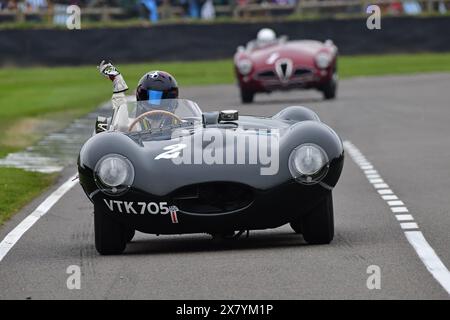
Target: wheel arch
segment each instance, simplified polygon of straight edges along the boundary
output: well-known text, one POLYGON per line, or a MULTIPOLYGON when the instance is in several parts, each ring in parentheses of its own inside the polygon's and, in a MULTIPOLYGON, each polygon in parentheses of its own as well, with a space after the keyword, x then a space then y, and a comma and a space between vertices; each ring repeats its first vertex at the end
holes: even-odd
POLYGON ((298 122, 305 121, 315 121, 320 122, 320 119, 318 115, 312 110, 306 107, 302 106, 290 106, 285 108, 273 116, 272 118, 276 119, 289 120, 298 122))

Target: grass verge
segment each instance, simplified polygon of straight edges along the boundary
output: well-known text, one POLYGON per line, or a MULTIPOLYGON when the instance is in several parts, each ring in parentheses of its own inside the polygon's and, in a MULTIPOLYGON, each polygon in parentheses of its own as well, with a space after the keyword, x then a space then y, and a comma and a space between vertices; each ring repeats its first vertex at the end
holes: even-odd
MULTIPOLYGON (((4 157, 7 153, 22 149, 34 143, 45 134, 65 126, 74 118, 93 110, 96 106, 111 96, 111 83, 100 76, 93 65, 81 67, 69 67, 47 68, 39 67, 23 69, 13 68, 0 69, 0 157, 4 157)), ((450 53, 430 54, 373 55, 369 56, 341 56, 339 62, 339 71, 341 79, 359 76, 372 76, 450 71, 450 53)), ((193 85, 228 84, 235 82, 231 60, 214 61, 163 63, 124 64, 118 66, 132 89, 144 72, 156 69, 165 70, 175 75, 181 88, 193 85)), ((18 169, 0 168, 0 224, 54 181, 54 175, 48 175, 23 171, 18 169)))
POLYGON ((0 225, 26 204, 32 199, 40 194, 50 186, 55 181, 56 175, 54 174, 45 174, 25 171, 20 169, 10 168, 0 168, 0 225))

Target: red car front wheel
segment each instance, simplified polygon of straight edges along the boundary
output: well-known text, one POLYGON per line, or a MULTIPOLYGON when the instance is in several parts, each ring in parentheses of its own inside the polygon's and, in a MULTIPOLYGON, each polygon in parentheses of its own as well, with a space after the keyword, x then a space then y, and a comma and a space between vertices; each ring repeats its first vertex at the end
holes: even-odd
POLYGON ((338 77, 336 72, 334 72, 330 80, 322 86, 321 90, 323 94, 324 99, 327 100, 335 99, 336 97, 337 91, 337 87, 338 77))
POLYGON ((242 88, 240 88, 241 98, 242 103, 251 103, 253 102, 255 93, 251 91, 246 90, 242 88))

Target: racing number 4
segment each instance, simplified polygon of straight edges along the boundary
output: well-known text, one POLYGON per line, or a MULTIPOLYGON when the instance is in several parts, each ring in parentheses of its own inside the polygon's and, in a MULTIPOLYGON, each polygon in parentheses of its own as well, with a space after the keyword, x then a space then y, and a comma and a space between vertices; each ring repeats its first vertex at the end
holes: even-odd
POLYGON ((155 157, 155 160, 164 159, 174 159, 179 157, 182 149, 186 148, 187 145, 185 144, 177 144, 173 145, 170 145, 163 148, 163 150, 166 150, 166 152, 164 152, 155 157))

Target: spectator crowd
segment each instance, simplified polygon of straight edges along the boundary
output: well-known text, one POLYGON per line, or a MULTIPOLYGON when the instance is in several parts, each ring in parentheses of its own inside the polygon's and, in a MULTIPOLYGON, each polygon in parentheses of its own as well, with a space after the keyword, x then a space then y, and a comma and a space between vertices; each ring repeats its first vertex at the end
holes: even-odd
MULTIPOLYGON (((162 7, 169 8, 177 7, 181 9, 181 15, 195 19, 214 19, 216 16, 215 8, 218 6, 245 7, 250 4, 264 6, 270 4, 274 6, 295 6, 299 4, 308 2, 310 0, 0 0, 0 10, 5 10, 26 12, 30 13, 56 6, 78 5, 82 8, 91 8, 108 7, 121 8, 130 17, 139 17, 155 22, 161 19, 160 15, 162 7)), ((420 14, 425 10, 424 6, 427 1, 407 0, 399 0, 383 6, 383 11, 392 14, 420 14)), ((450 1, 433 1, 433 5, 436 6, 435 11, 446 14, 450 1)), ((346 11, 343 7, 341 10, 346 11)))
POLYGON ((47 8, 47 1, 45 0, 27 0, 23 1, 11 0, 0 0, 0 9, 16 10, 18 9, 24 11, 34 11, 43 9, 47 8))

